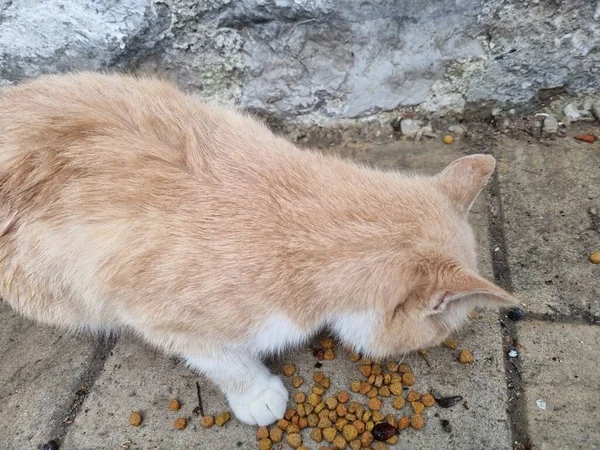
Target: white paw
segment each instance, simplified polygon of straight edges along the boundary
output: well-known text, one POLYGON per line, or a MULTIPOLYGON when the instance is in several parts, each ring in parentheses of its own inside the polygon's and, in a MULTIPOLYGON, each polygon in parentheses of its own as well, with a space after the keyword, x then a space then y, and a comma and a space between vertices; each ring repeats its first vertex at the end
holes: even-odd
POLYGON ((236 394, 228 396, 229 403, 237 419, 247 424, 252 425, 264 426, 269 425, 282 418, 286 410, 289 395, 281 380, 276 376, 272 376, 254 384, 247 394, 242 395, 236 394))

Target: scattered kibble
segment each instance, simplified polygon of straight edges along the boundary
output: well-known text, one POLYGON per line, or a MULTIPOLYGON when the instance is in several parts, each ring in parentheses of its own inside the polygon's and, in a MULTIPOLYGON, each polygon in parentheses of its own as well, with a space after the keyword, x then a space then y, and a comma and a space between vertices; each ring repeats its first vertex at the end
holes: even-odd
POLYGON ((408 372, 402 374, 402 384, 408 386, 413 386, 414 384, 414 376, 412 373, 408 372))
POLYGON ((293 384, 294 388, 298 388, 304 383, 304 379, 302 377, 298 376, 294 376, 292 379, 292 386, 293 384))
POLYGON ((371 432, 369 431, 365 431, 361 436, 360 440, 363 447, 368 448, 373 442, 374 438, 371 432))
POLYGON ((589 262, 593 264, 600 264, 600 251, 592 253, 591 253, 588 258, 589 262))
POLYGON ((409 417, 405 416, 404 416, 400 418, 398 422, 398 429, 401 430, 407 429, 410 425, 411 421, 409 417))
POLYGON ((335 428, 331 427, 327 427, 323 429, 323 436, 326 441, 332 443, 334 438, 337 434, 337 430, 335 428))
POLYGON ((286 439, 286 441, 290 447, 296 449, 302 445, 302 438, 300 434, 298 433, 290 433, 292 434, 287 434, 286 439))
POLYGON ((459 361, 462 363, 471 363, 475 360, 473 355, 469 350, 465 349, 464 349, 460 351, 459 356, 459 361))
POLYGON ((292 364, 285 364, 283 368, 283 374, 288 377, 291 377, 295 375, 296 371, 296 369, 294 365, 292 364))
POLYGON ((380 410, 382 406, 382 401, 379 399, 375 397, 374 397, 369 400, 368 405, 371 410, 376 411, 380 410))
POLYGON ((397 396, 402 395, 402 393, 403 391, 401 382, 394 382, 389 385, 389 389, 391 393, 397 396))
POLYGON ((443 138, 443 142, 448 145, 453 143, 454 141, 454 140, 453 136, 449 135, 445 135, 443 138))
POLYGON ((295 401, 297 404, 304 403, 306 399, 306 395, 304 393, 300 392, 295 395, 295 401))
POLYGON ((262 426, 257 429, 257 435, 256 435, 258 440, 263 439, 269 437, 269 431, 267 427, 263 426, 262 426))
POLYGON ((407 393, 407 397, 406 398, 408 402, 412 402, 417 401, 420 399, 420 394, 413 390, 411 390, 407 393))
POLYGON ((433 395, 429 393, 422 395, 420 400, 426 408, 427 407, 432 407, 435 403, 435 399, 433 395))
POLYGON ((447 339, 442 342, 443 346, 449 349, 451 349, 453 350, 457 348, 458 344, 456 340, 452 339, 447 339))
POLYGON ((324 353, 324 359, 330 361, 334 359, 335 359, 335 355, 333 349, 327 349, 324 353))
POLYGON ((341 390, 343 391, 338 392, 337 399, 339 403, 343 403, 344 404, 348 402, 350 398, 349 394, 347 391, 341 390))
POLYGON ((272 441, 268 438, 263 438, 258 441, 259 450, 271 450, 272 446, 272 441))
POLYGON ((223 412, 222 414, 218 415, 215 419, 215 424, 220 427, 224 426, 230 419, 230 413, 228 412, 223 412))
POLYGON ((342 450, 346 448, 347 444, 347 443, 343 436, 337 434, 334 438, 332 443, 335 449, 342 450))
POLYGON ((136 427, 140 426, 143 420, 141 413, 137 411, 133 411, 130 415, 129 420, 130 425, 136 427))
POLYGON ((411 405, 415 414, 422 414, 425 408, 425 406, 423 403, 416 401, 412 402, 411 401, 411 405))
POLYGON ((360 354, 352 353, 349 355, 349 360, 352 362, 356 362, 360 360, 361 358, 360 354))
POLYGON ((187 419, 183 418, 177 418, 174 422, 174 428, 178 430, 182 430, 186 428, 187 426, 187 419))
POLYGON ((311 439, 316 442, 318 443, 322 442, 323 438, 323 434, 322 430, 318 428, 314 428, 311 432, 310 435, 311 439))
POLYGON ((324 338, 321 342, 322 347, 326 349, 332 349, 334 346, 334 340, 330 337, 326 337, 328 338, 324 338))
POLYGON ((176 411, 180 409, 181 407, 180 401, 177 399, 171 399, 168 406, 169 410, 174 411, 176 411))
POLYGON ((215 424, 215 420, 213 416, 202 416, 200 420, 201 426, 204 428, 210 428, 215 424))
POLYGON ((410 424, 414 429, 419 430, 423 428, 425 423, 424 419, 423 418, 420 414, 415 414, 411 416, 410 423, 410 424))
POLYGON ((392 403, 392 407, 397 410, 401 409, 405 406, 406 402, 404 398, 400 396, 396 397, 395 397, 392 403))

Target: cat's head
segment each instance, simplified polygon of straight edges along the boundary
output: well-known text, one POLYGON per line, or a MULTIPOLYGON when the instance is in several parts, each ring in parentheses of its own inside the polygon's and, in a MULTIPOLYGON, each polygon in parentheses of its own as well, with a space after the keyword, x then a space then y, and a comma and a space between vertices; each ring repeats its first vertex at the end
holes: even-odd
POLYGON ((389 265, 389 270, 393 271, 386 295, 381 295, 376 302, 377 314, 367 326, 374 329, 366 349, 363 340, 358 346, 362 351, 377 357, 390 357, 411 351, 438 345, 454 331, 468 321, 471 311, 478 307, 495 309, 514 306, 517 302, 511 295, 477 274, 476 243, 472 229, 467 220, 467 215, 476 198, 486 185, 495 167, 494 157, 487 155, 472 155, 457 160, 436 176, 419 179, 417 201, 422 203, 420 207, 416 204, 410 237, 403 237, 397 251, 398 257, 404 260, 389 265))

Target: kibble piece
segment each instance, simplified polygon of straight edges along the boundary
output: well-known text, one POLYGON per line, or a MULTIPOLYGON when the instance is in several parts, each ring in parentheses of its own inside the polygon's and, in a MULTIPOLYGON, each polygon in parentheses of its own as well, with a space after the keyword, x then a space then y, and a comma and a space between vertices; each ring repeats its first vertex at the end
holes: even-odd
POLYGON ((372 367, 369 365, 363 364, 359 369, 359 370, 364 377, 368 378, 372 373, 372 367))
POLYGON ((284 414, 284 418, 287 420, 291 420, 296 414, 296 410, 292 409, 287 409, 284 414))
POLYGON ((374 397, 369 400, 368 405, 371 410, 376 411, 380 410, 382 406, 382 404, 381 400, 375 397, 374 397))
POLYGON ((290 433, 292 434, 287 434, 286 439, 287 442, 292 448, 296 449, 302 445, 302 439, 300 434, 298 433, 290 433))
POLYGON ((401 381, 401 374, 397 373, 392 373, 391 376, 391 384, 398 383, 396 382, 400 383, 401 381))
POLYGON ((328 417, 334 424, 338 419, 337 414, 336 414, 335 410, 333 411, 329 411, 328 417))
POLYGON ((368 422, 372 417, 373 412, 369 410, 368 410, 363 413, 362 417, 361 417, 363 422, 368 422))
POLYGON ((331 381, 329 377, 325 377, 320 381, 321 386, 327 389, 330 387, 331 381))
POLYGON ((367 381, 370 385, 374 385, 376 379, 376 375, 375 374, 371 374, 368 378, 367 381))
POLYGON ((464 349, 460 351, 459 357, 459 361, 462 363, 471 363, 474 361, 474 357, 472 353, 468 350, 464 349))
POLYGON ((328 427, 324 429, 323 430, 323 436, 326 441, 332 443, 337 433, 336 429, 332 427, 328 427))
POLYGON ((389 385, 391 382, 391 375, 392 374, 388 373, 384 375, 383 384, 385 385, 389 385))
POLYGON ((280 419, 277 423, 277 427, 278 427, 282 430, 287 430, 287 429, 290 424, 291 423, 287 420, 285 419, 280 419))
POLYGON ((400 363, 398 367, 398 371, 401 373, 412 373, 412 371, 410 367, 407 363, 400 363))
POLYGON ((346 440, 340 435, 336 435, 334 438, 332 443, 335 449, 342 450, 346 448, 347 444, 346 440))
POLYGON ((299 425, 299 421, 300 417, 298 415, 294 415, 291 419, 291 423, 294 425, 299 425))
POLYGON ((325 409, 325 404, 322 402, 321 402, 315 406, 314 407, 314 412, 318 414, 324 409, 325 409))
POLYGON ((305 404, 301 403, 297 406, 297 415, 300 417, 305 417, 307 414, 305 408, 305 404))
POLYGON ((592 253, 588 256, 588 258, 589 262, 593 264, 600 264, 600 251, 592 253))
POLYGON ((168 408, 172 411, 176 411, 180 409, 181 407, 181 405, 178 399, 171 399, 169 402, 168 408))
POLYGON ((386 363, 386 367, 389 372, 397 372, 398 370, 398 363, 397 363, 393 361, 389 361, 386 363))
POLYGON ((372 387, 366 395, 370 398, 373 398, 377 396, 378 395, 378 391, 377 388, 373 387, 372 387))
POLYGON ((361 364, 366 365, 371 365, 373 363, 371 359, 366 357, 362 357, 362 359, 361 364))
POLYGON ((140 426, 143 420, 141 413, 137 411, 133 411, 130 415, 129 420, 130 425, 134 426, 135 427, 140 426))
POLYGON ((369 431, 365 431, 361 436, 360 440, 363 447, 368 448, 373 442, 374 438, 371 432, 369 431))
POLYGON ((405 386, 410 386, 414 385, 414 376, 412 373, 408 372, 402 374, 402 384, 407 385, 405 386))
POLYGON ((349 360, 352 362, 356 362, 360 360, 360 355, 355 353, 351 353, 349 356, 349 360))
POLYGON ((409 417, 405 416, 404 416, 400 418, 398 422, 398 429, 401 430, 407 429, 410 425, 411 421, 409 417))
POLYGON ((321 396, 314 393, 311 393, 308 397, 308 403, 316 407, 321 401, 321 396))
POLYGON ((333 349, 327 349, 324 353, 324 359, 327 360, 331 361, 331 360, 335 359, 335 355, 333 349))
POLYGON ((308 450, 307 447, 303 446, 301 446, 296 449, 298 450, 308 450))
POLYGON ((384 420, 384 416, 382 412, 380 411, 373 411, 372 420, 376 423, 378 423, 384 420))
POLYGON ((379 390, 378 392, 379 396, 386 398, 390 397, 391 394, 388 386, 382 386, 379 390))
POLYGON ((368 432, 372 431, 375 425, 374 421, 373 420, 369 420, 371 421, 366 422, 365 427, 368 432))
POLYGON ((476 319, 479 317, 479 314, 476 309, 473 309, 469 315, 471 317, 469 318, 476 319))
POLYGON ((334 340, 330 337, 328 337, 321 340, 321 344, 323 348, 328 349, 332 349, 334 346, 334 340))
POLYGON ((294 424, 290 424, 287 429, 286 431, 288 434, 299 433, 300 431, 300 430, 299 426, 294 424))
POLYGON ((257 439, 258 440, 263 439, 269 437, 269 431, 267 427, 266 426, 262 426, 257 429, 257 435, 256 433, 257 439))
POLYGON ((272 427, 269 433, 269 436, 272 442, 275 443, 280 443, 283 438, 283 431, 278 427, 272 427))
POLYGON ((323 386, 319 385, 314 385, 312 389, 312 393, 314 393, 318 395, 322 395, 324 394, 326 390, 323 386))
POLYGON ((325 404, 328 409, 330 410, 334 410, 337 406, 338 402, 336 398, 332 397, 327 397, 325 400, 325 404))
POLYGON ((395 397, 392 403, 392 406, 393 408, 398 410, 403 408, 404 407, 406 402, 404 398, 399 396, 397 397, 395 397))
POLYGON ((425 423, 423 417, 419 414, 415 414, 411 417, 410 421, 410 425, 415 429, 419 430, 423 428, 425 423))
POLYGON ((306 395, 304 393, 300 392, 295 394, 295 401, 297 404, 304 403, 306 399, 306 395))
POLYGON ((357 420, 357 416, 354 414, 347 414, 346 413, 345 418, 351 422, 357 420))
POLYGON ((355 381, 351 383, 350 390, 355 393, 356 393, 360 392, 361 386, 361 382, 357 381, 355 381))
POLYGON ((320 383, 323 378, 325 377, 323 372, 321 371, 315 371, 313 375, 313 379, 316 383, 320 383))
POLYGON ((314 413, 312 413, 307 416, 307 423, 309 427, 316 427, 319 421, 319 417, 314 413))
POLYGON ((360 392, 362 394, 367 394, 372 388, 372 387, 369 383, 365 382, 364 381, 361 385, 360 392))
POLYGON ((383 383, 383 375, 379 374, 378 375, 377 374, 374 382, 373 385, 378 388, 382 387, 383 383))
POLYGON ((372 374, 378 375, 382 374, 382 369, 380 365, 376 364, 375 363, 372 367, 372 374))
POLYGON ((200 420, 200 423, 203 428, 210 428, 215 424, 215 420, 213 416, 202 416, 200 420))
POLYGON ((416 401, 412 402, 411 401, 411 405, 415 414, 422 414, 425 408, 424 404, 420 402, 416 401))
POLYGON ((420 398, 420 394, 413 390, 410 390, 407 395, 407 400, 410 402, 418 401, 420 398))
POLYGON ((348 420, 343 418, 339 418, 335 423, 335 428, 339 431, 341 432, 342 431, 344 426, 346 426, 349 422, 348 420))
POLYGON ((272 441, 268 438, 263 438, 258 441, 259 449, 260 450, 271 450, 272 446, 272 441))
POLYGON ((393 414, 388 414, 390 415, 386 416, 386 422, 391 425, 395 427, 397 421, 393 414))
POLYGON ((298 376, 294 376, 292 379, 292 386, 293 384, 294 388, 298 388, 304 383, 304 379, 302 377, 298 376))
POLYGON ((319 418, 328 418, 329 416, 330 411, 326 408, 324 409, 318 413, 319 418))
POLYGON ((294 365, 292 364, 285 364, 283 368, 283 374, 288 377, 292 377, 296 373, 296 369, 294 365))
POLYGON ((352 424, 355 428, 356 429, 358 434, 360 435, 361 434, 365 431, 365 424, 363 421, 359 420, 355 420, 352 424))
POLYGON ((331 428, 333 424, 331 420, 327 417, 321 417, 317 425, 318 428, 323 429, 331 428))
POLYGON ((349 401, 350 397, 348 392, 344 390, 338 392, 337 397, 338 402, 341 403, 345 404, 346 403, 349 401))
POLYGON ((323 433, 321 429, 317 428, 316 428, 311 431, 310 436, 312 440, 318 443, 322 442, 323 438, 323 433))
POLYGON ((402 395, 403 391, 401 382, 392 382, 394 383, 390 384, 389 389, 391 393, 397 396, 402 395))
POLYGON ((386 440, 386 443, 393 445, 397 444, 399 439, 398 435, 395 435, 390 438, 386 440))
POLYGON ((453 350, 457 348, 457 341, 453 339, 447 339, 442 342, 442 343, 444 347, 448 348, 453 350))
POLYGON ((303 404, 306 416, 307 415, 314 411, 314 406, 313 406, 309 404, 303 404))
POLYGON ((343 417, 347 415, 347 407, 343 404, 338 404, 338 406, 336 408, 336 412, 339 417, 343 417))
POLYGON ((345 440, 349 442, 357 438, 359 433, 357 429, 354 425, 346 424, 342 429, 342 434, 345 440))
POLYGON ((356 439, 356 440, 349 442, 350 448, 353 450, 360 450, 362 445, 360 441, 361 440, 356 439))
POLYGON ((226 411, 219 415, 215 418, 215 424, 220 427, 221 427, 227 423, 230 419, 230 413, 226 411))
POLYGON ((371 447, 371 450, 387 450, 387 446, 382 442, 374 442, 371 447))
POLYGON ((184 418, 177 418, 174 422, 174 428, 178 430, 182 430, 186 428, 187 426, 187 420, 184 418))
POLYGON ((298 425, 301 430, 308 427, 308 422, 306 417, 300 417, 298 425))
POLYGON ((421 396, 421 401, 425 407, 430 407, 434 405, 435 403, 435 399, 433 395, 429 393, 428 393, 421 396))

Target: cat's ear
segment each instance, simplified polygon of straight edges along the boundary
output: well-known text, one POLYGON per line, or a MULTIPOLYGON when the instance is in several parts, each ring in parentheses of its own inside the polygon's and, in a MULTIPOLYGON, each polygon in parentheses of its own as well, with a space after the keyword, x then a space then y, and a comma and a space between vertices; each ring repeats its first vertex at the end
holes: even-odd
POLYGON ((479 307, 495 309, 513 307, 519 304, 518 300, 510 294, 487 280, 465 269, 460 269, 458 272, 453 274, 451 278, 443 282, 441 286, 430 300, 430 308, 432 313, 442 312, 454 304, 460 304, 470 308, 479 307))
POLYGON ((462 213, 466 214, 469 210, 479 194, 486 185, 495 167, 495 159, 490 155, 478 154, 464 157, 455 161, 448 166, 440 173, 435 178, 442 191, 451 199, 457 209, 462 213))

